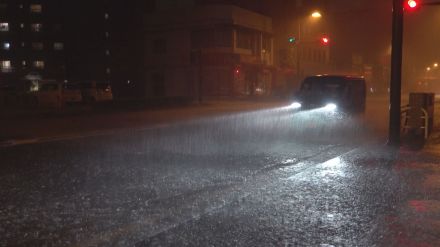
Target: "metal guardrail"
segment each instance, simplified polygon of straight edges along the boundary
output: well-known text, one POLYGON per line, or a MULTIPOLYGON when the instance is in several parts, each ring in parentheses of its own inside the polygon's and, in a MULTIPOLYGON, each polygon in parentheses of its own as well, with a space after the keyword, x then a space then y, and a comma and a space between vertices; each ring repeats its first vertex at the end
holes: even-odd
MULTIPOLYGON (((401 129, 401 132, 405 132, 409 130, 410 129, 415 128, 415 127, 407 125, 409 117, 411 116, 408 116, 408 112, 412 109, 414 109, 411 106, 407 105, 401 107, 401 118, 404 118, 404 123, 401 129)), ((424 138, 427 139, 428 139, 429 131, 429 115, 427 111, 424 108, 420 107, 421 112, 422 110, 423 115, 420 119, 424 119, 424 126, 418 127, 424 130, 424 138)))

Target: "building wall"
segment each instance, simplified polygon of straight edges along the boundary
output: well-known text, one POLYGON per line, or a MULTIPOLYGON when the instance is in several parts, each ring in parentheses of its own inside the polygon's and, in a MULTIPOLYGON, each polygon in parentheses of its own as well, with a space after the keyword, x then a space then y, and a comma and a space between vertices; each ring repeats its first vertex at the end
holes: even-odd
POLYGON ((146 19, 147 28, 145 37, 146 83, 146 97, 178 97, 197 98, 200 91, 205 98, 244 96, 254 95, 258 87, 259 93, 271 86, 256 86, 264 83, 270 83, 271 76, 265 75, 271 71, 266 69, 273 65, 273 40, 271 34, 271 23, 270 18, 233 6, 223 5, 215 5, 158 12, 146 19))
POLYGON ((143 17, 147 8, 145 1, 141 0, 135 0, 124 2, 113 0, 95 0, 93 1, 78 1, 74 4, 64 3, 68 36, 67 48, 68 56, 67 65, 68 79, 72 81, 91 80, 103 81, 111 83, 113 89, 113 93, 116 98, 124 98, 141 97, 144 90, 144 55, 143 17))
POLYGON ((27 76, 31 75, 35 77, 39 77, 63 80, 65 77, 65 48, 63 19, 62 15, 58 12, 60 6, 57 1, 22 1, 4 0, 0 2, 0 26, 3 26, 0 36, 0 80, 4 83, 11 83, 27 76))

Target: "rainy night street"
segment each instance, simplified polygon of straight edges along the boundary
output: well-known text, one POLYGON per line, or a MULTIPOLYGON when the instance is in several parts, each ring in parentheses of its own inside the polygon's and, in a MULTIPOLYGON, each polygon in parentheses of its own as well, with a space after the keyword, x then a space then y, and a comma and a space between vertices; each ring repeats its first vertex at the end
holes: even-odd
POLYGON ((375 135, 362 116, 348 116, 322 109, 301 112, 288 106, 264 110, 209 117, 142 130, 130 130, 112 135, 14 146, 0 149, 2 160, 0 227, 0 246, 227 246, 259 246, 332 245, 336 246, 357 244, 363 246, 379 245, 388 237, 386 219, 391 216, 405 189, 399 182, 399 178, 389 166, 394 152, 385 148, 380 137, 375 135))
POLYGON ((0 0, 0 247, 309 247, 440 247, 440 0, 129 0, 60 1, 56 0, 0 0))

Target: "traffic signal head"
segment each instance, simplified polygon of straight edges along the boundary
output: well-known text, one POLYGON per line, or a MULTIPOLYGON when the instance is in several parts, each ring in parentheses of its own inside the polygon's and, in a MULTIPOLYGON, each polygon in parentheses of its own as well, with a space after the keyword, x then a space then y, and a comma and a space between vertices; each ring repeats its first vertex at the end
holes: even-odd
POLYGON ((419 0, 405 0, 405 9, 412 11, 413 11, 419 8, 420 4, 419 0))
POLYGON ((296 38, 294 37, 289 37, 288 40, 289 43, 295 43, 296 42, 296 38))
POLYGON ((328 45, 330 41, 330 39, 326 36, 325 36, 320 39, 322 44, 324 45, 328 45))

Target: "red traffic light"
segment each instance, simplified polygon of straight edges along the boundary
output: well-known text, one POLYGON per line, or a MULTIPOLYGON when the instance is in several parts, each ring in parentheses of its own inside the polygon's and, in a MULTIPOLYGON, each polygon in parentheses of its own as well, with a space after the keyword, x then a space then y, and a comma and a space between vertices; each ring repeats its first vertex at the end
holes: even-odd
POLYGON ((321 38, 321 43, 324 45, 328 45, 330 41, 331 40, 327 37, 325 36, 321 38))
POLYGON ((417 0, 405 0, 405 9, 409 10, 413 10, 417 9, 420 5, 419 1, 417 0))

